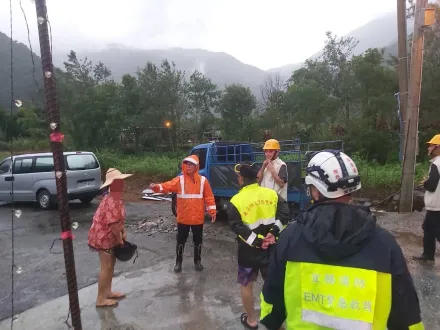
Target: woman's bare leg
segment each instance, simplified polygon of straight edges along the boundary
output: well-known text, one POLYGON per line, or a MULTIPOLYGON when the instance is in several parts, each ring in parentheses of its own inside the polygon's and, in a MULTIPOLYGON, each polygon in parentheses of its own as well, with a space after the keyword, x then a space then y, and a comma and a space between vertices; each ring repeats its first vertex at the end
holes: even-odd
POLYGON ((100 267, 101 267, 98 280, 98 293, 96 303, 96 307, 108 306, 112 306, 118 303, 116 300, 110 299, 107 298, 107 294, 111 285, 113 275, 112 268, 112 260, 114 257, 113 255, 101 250, 99 251, 100 261, 100 267))
POLYGON ((120 292, 113 292, 112 289, 112 282, 114 271, 114 269, 116 261, 116 257, 113 255, 112 254, 111 272, 112 276, 110 280, 110 284, 108 288, 107 298, 114 299, 122 298, 125 297, 125 294, 120 292))

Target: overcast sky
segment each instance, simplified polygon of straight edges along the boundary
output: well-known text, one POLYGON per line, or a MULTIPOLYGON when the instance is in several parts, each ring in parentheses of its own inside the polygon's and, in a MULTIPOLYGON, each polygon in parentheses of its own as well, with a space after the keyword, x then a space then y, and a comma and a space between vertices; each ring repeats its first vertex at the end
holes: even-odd
MULTIPOLYGON (((301 62, 322 48, 326 31, 330 30, 338 35, 343 35, 379 16, 395 10, 396 0, 307 0, 141 0, 47 0, 48 13, 52 26, 54 51, 60 51, 94 49, 113 43, 142 48, 167 48, 171 47, 198 48, 229 53, 244 63, 254 65, 262 69, 267 69, 291 63, 301 62)), ((26 25, 19 4, 20 0, 13 0, 13 38, 28 45, 26 25)), ((38 35, 34 0, 21 0, 29 23, 31 39, 35 51, 39 55, 38 35)), ((0 31, 10 36, 9 19, 9 0, 0 0, 0 31)))

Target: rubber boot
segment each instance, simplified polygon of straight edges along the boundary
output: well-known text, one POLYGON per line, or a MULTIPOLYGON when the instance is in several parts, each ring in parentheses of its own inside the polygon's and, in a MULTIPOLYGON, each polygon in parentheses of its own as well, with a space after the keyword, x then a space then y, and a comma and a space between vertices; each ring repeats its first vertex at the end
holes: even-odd
POLYGON ((435 260, 434 257, 429 256, 424 254, 419 255, 421 256, 412 256, 413 260, 422 261, 433 261, 435 260))
POLYGON ((203 267, 201 263, 201 256, 202 246, 201 244, 199 245, 194 245, 194 259, 195 269, 198 271, 203 271, 204 268, 203 267))
POLYGON ((182 244, 177 244, 176 249, 176 263, 174 268, 174 272, 176 273, 180 273, 182 269, 183 254, 184 250, 184 245, 182 244))

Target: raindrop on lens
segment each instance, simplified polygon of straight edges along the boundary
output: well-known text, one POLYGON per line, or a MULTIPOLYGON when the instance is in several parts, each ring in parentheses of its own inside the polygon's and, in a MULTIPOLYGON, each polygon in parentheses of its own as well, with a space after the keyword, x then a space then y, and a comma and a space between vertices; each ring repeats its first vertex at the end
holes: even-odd
POLYGON ((57 171, 56 174, 56 176, 59 180, 62 176, 62 172, 61 171, 57 171))
POLYGON ((53 122, 54 123, 50 123, 50 127, 53 131, 54 130, 57 128, 57 124, 53 122))
POLYGON ((72 228, 75 229, 77 229, 79 225, 78 222, 73 222, 72 224, 72 228))
POLYGON ((22 211, 20 210, 14 210, 14 215, 18 218, 20 218, 21 214, 22 216, 22 211))
POLYGON ((52 72, 48 71, 46 71, 44 75, 45 75, 45 77, 49 79, 50 78, 52 77, 52 72))

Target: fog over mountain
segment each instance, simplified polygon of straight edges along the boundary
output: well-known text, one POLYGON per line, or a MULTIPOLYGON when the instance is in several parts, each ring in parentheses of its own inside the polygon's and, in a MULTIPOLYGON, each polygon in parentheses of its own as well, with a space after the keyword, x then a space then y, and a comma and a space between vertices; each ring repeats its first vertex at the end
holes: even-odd
MULTIPOLYGON (((208 77, 221 88, 228 84, 239 83, 249 87, 256 96, 260 98, 260 87, 267 75, 279 73, 283 79, 288 79, 293 71, 301 67, 302 63, 294 63, 271 69, 266 71, 254 66, 247 64, 224 52, 216 52, 200 49, 192 48, 144 49, 132 47, 121 44, 110 44, 100 49, 84 49, 77 51, 79 58, 87 57, 95 63, 100 61, 110 68, 114 77, 117 81, 126 73, 134 74, 139 67, 144 67, 149 60, 158 66, 164 58, 175 63, 178 69, 185 71, 188 76, 196 69, 208 77)), ((359 54, 370 48, 379 48, 386 47, 387 53, 396 55, 397 49, 397 26, 395 13, 388 13, 354 30, 346 35, 354 38, 360 42, 354 50, 355 55, 359 54)), ((16 94, 26 101, 35 99, 34 69, 28 47, 18 42, 14 42, 14 52, 15 84, 16 94)), ((5 34, 0 32, 0 105, 9 106, 10 92, 9 88, 10 82, 10 38, 5 34)), ((57 67, 64 69, 63 62, 67 60, 67 53, 54 48, 54 62, 57 67)), ((41 59, 35 54, 36 78, 41 82, 41 59)), ((413 22, 408 20, 408 34, 412 33, 413 22)), ((319 56, 322 52, 317 52, 311 58, 319 56)), ((75 44, 71 46, 75 50, 75 44)))

